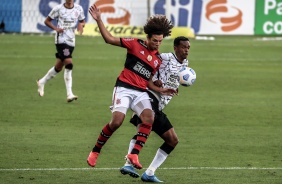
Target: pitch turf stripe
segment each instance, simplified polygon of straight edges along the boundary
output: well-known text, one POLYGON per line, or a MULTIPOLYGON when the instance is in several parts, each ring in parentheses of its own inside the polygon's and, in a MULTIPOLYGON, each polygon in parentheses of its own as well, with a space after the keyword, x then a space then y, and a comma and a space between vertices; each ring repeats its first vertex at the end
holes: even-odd
MULTIPOLYGON (((237 62, 232 64, 242 65, 242 64, 246 65, 245 61, 249 61, 264 62, 265 60, 264 58, 260 59, 261 58, 224 58, 224 57, 220 59, 219 58, 213 59, 214 58, 200 59, 203 61, 224 61, 224 63, 232 61, 236 61, 237 62), (243 62, 244 63, 237 63, 239 62, 243 62)), ((0 55, 0 58, 3 59, 15 58, 18 59, 53 59, 54 57, 50 55, 46 56, 42 56, 38 55, 37 56, 31 55, 33 56, 27 55, 12 55, 6 54, 4 55, 0 55)), ((267 64, 272 66, 274 65, 279 66, 281 66, 281 63, 279 62, 278 61, 280 61, 280 57, 271 57, 273 58, 268 58, 268 62, 278 62, 276 63, 269 63, 267 64)), ((75 56, 72 58, 77 59, 82 59, 93 60, 93 57, 89 56, 79 56, 75 57, 75 56)), ((108 62, 108 58, 106 57, 99 56, 95 56, 95 59, 98 60, 107 60, 108 62)), ((248 63, 248 65, 256 65, 254 66, 260 65, 264 65, 261 63, 248 63)))
MULTIPOLYGON (((254 167, 180 167, 178 168, 158 168, 161 170, 282 170, 282 168, 278 168, 254 167)), ((6 169, 0 168, 0 171, 68 171, 93 170, 118 170, 121 168, 22 168, 6 169)), ((145 167, 144 169, 146 169, 145 167)))

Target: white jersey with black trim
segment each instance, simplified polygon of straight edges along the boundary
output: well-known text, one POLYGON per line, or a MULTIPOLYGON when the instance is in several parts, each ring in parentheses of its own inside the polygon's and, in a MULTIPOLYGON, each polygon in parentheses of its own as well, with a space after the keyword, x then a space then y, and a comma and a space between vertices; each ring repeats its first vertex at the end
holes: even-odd
POLYGON ((60 28, 64 29, 64 33, 57 33, 56 31, 55 40, 55 44, 59 44, 64 43, 74 47, 75 45, 75 31, 77 24, 78 21, 81 21, 85 19, 85 17, 83 9, 80 5, 74 3, 74 7, 70 9, 65 7, 63 3, 59 5, 55 6, 51 11, 48 16, 52 19, 56 19, 58 24, 57 27, 60 28))
MULTIPOLYGON (((179 81, 178 83, 177 76, 178 72, 182 67, 187 66, 188 66, 189 63, 187 59, 183 60, 183 63, 180 63, 176 57, 177 56, 173 53, 163 53, 161 54, 162 62, 158 70, 156 73, 152 78, 153 82, 157 80, 161 80, 164 88, 171 88, 176 90, 179 86, 179 81)), ((151 90, 148 90, 153 93, 159 101, 159 110, 163 110, 165 106, 169 103, 172 98, 172 96, 162 95, 151 90)))

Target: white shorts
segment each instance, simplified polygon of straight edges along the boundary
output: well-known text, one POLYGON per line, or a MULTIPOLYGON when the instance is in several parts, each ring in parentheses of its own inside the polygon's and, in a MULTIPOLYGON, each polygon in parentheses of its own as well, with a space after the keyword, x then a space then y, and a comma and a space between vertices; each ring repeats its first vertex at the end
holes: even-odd
POLYGON ((152 107, 150 101, 151 100, 147 93, 148 92, 142 92, 132 89, 130 89, 122 87, 115 87, 113 91, 112 102, 111 110, 113 112, 117 111, 125 114, 130 107, 132 111, 134 111, 139 117, 145 108, 146 109, 151 109, 152 111, 152 107))

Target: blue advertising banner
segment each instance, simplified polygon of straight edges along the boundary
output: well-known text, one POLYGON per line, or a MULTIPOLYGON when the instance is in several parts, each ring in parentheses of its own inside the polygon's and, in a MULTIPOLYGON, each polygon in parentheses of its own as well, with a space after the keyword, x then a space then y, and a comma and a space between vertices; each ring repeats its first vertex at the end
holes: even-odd
POLYGON ((22 18, 21 12, 22 14, 22 0, 1 0, 0 7, 0 32, 21 32, 21 26, 22 18))

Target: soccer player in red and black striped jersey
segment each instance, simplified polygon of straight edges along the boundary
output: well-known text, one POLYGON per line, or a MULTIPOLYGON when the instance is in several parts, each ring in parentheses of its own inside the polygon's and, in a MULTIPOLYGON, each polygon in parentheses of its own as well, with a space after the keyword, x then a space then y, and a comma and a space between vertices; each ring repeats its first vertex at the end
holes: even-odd
MULTIPOLYGON (((154 115, 147 91, 148 82, 157 71, 161 63, 161 59, 158 50, 163 39, 171 34, 171 30, 173 27, 172 23, 164 15, 156 15, 149 18, 144 26, 144 31, 147 35, 147 39, 146 41, 134 38, 120 38, 112 36, 110 32, 105 27, 101 19, 101 14, 99 9, 94 4, 90 7, 89 12, 94 20, 96 21, 102 36, 106 43, 116 46, 122 47, 127 49, 127 53, 124 68, 118 77, 113 91, 112 104, 112 120, 104 126, 93 149, 90 153, 87 160, 88 165, 93 167, 96 165, 96 161, 102 148, 111 136, 123 123, 127 110, 130 108, 139 116, 142 122, 138 131, 135 145, 131 152, 126 157, 129 162, 137 169, 141 169, 142 165, 139 163, 138 156, 139 152, 144 145, 151 131, 154 120, 154 115)), ((175 90, 167 88, 162 88, 162 94, 172 95, 177 92, 175 90)))

